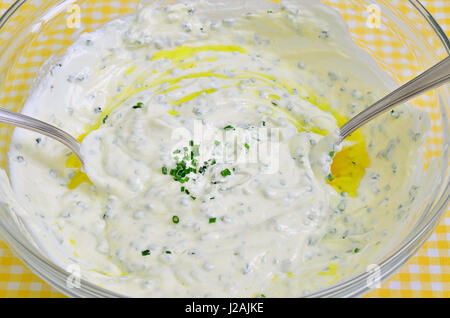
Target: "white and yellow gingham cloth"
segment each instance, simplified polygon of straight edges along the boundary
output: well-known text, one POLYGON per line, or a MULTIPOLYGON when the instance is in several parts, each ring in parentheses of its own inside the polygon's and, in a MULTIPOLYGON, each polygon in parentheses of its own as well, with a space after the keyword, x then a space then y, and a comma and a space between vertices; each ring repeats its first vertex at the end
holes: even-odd
MULTIPOLYGON (((373 290, 366 297, 450 297, 450 257, 449 252, 450 230, 450 209, 446 214, 441 223, 428 241, 412 259, 378 289, 373 290)), ((34 274, 8 249, 7 245, 0 241, 0 297, 34 297, 38 298, 57 297, 65 297, 60 293, 56 291, 34 274)), ((422 2, 433 15, 447 33, 450 26, 450 0, 423 0, 422 2)), ((396 43, 392 42, 393 49, 387 50, 382 58, 392 59, 398 59, 400 63, 406 64, 403 59, 404 52, 396 49, 396 43)), ((402 82, 414 75, 415 66, 407 65, 404 71, 400 72, 397 81, 402 82)), ((360 15, 355 24, 351 28, 353 32, 358 32, 358 25, 363 25, 367 17, 360 15)), ((0 0, 0 10, 1 14, 12 4, 14 0, 0 0)), ((399 2, 399 11, 406 0, 392 0, 392 4, 399 2)), ((372 35, 363 40, 376 42, 372 35)), ((95 19, 95 15, 90 15, 87 19, 95 19)), ((104 10, 114 10, 114 7, 108 7, 104 10)), ((325 0, 332 2, 336 4, 337 0, 325 0)), ((428 99, 424 98, 424 108, 428 99)), ((430 117, 436 120, 431 112, 430 117)), ((0 102, 4 102, 0 97, 0 102)), ((0 46, 2 39, 0 37, 0 46)))

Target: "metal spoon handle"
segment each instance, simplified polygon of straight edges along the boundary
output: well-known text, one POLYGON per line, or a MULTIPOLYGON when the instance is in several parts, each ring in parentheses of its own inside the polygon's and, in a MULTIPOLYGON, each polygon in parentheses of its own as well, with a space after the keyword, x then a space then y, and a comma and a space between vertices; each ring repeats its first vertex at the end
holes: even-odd
POLYGON ((0 122, 16 126, 34 131, 42 134, 59 141, 71 149, 78 158, 82 161, 82 157, 80 151, 80 143, 74 138, 69 134, 62 130, 52 125, 48 124, 44 122, 28 116, 0 107, 0 122))
POLYGON ((360 127, 375 117, 390 109, 396 105, 407 101, 416 96, 446 83, 450 80, 450 56, 449 56, 421 74, 398 88, 363 111, 352 118, 340 128, 340 141, 342 141, 360 127))

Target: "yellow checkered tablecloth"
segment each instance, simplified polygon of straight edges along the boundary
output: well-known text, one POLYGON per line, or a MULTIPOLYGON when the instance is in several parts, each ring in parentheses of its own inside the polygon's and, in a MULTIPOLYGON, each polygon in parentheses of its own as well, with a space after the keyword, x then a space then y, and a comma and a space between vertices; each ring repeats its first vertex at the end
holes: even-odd
MULTIPOLYGON (((393 276, 379 288, 369 293, 366 297, 450 297, 450 257, 449 252, 450 230, 450 209, 446 214, 441 223, 428 241, 414 257, 393 276)), ((65 297, 60 293, 56 291, 34 274, 8 249, 7 245, 0 241, 0 297, 65 297)), ((433 15, 447 33, 450 26, 450 0, 423 0, 422 2, 433 15)), ((0 13, 4 12, 14 1, 10 0, 0 0, 0 13)), ((403 74, 408 77, 413 74, 403 74)))

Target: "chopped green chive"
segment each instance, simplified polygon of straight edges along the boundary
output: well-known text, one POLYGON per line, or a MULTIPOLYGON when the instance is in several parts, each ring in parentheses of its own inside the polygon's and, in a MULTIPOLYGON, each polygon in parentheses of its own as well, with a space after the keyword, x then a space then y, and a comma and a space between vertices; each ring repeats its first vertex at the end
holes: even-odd
POLYGON ((331 175, 333 174, 329 174, 327 177, 327 178, 330 182, 334 180, 333 176, 331 175))
POLYGON ((143 103, 141 102, 139 102, 131 108, 135 109, 142 108, 143 107, 143 103))
POLYGON ((165 253, 168 254, 172 254, 172 252, 168 250, 166 250, 165 253))
POLYGON ((221 171, 221 175, 224 177, 231 175, 231 171, 229 169, 225 169, 221 171))
MULTIPOLYGON (((174 159, 176 165, 173 169, 168 170, 165 166, 161 168, 163 174, 168 174, 173 177, 174 181, 184 184, 190 180, 189 174, 195 174, 199 173, 203 175, 208 167, 217 163, 214 158, 205 161, 203 166, 197 168, 198 164, 198 160, 193 158, 200 156, 200 145, 195 145, 193 140, 189 140, 190 151, 188 147, 183 147, 183 151, 178 149, 178 150, 173 151, 173 154, 180 154, 182 151, 184 154, 181 160, 177 155, 174 159)), ((188 189, 183 185, 180 189, 182 193, 184 192, 185 194, 190 196, 192 200, 196 200, 197 198, 191 195, 188 189)))
POLYGON ((216 146, 219 146, 221 144, 220 141, 215 140, 215 142, 214 142, 216 146))
POLYGON ((105 124, 107 119, 108 119, 109 115, 106 115, 103 119, 102 121, 104 125, 105 124))
POLYGON ((224 130, 235 130, 235 128, 233 126, 229 125, 225 127, 224 126, 224 130))
POLYGON ((177 216, 173 216, 172 219, 173 223, 178 224, 179 222, 179 217, 177 216))
POLYGON ((246 149, 250 149, 250 148, 249 144, 245 143, 244 145, 246 149))
POLYGON ((260 297, 262 298, 266 298, 266 295, 265 294, 261 294, 260 297))
POLYGON ((335 153, 335 151, 331 151, 330 153, 329 151, 329 155, 332 159, 334 157, 335 153))
POLYGON ((210 225, 212 223, 216 223, 216 218, 210 218, 209 221, 210 225))
POLYGON ((148 250, 145 250, 141 252, 142 256, 147 256, 151 254, 150 250, 146 249, 148 250))
POLYGON ((357 253, 361 250, 359 248, 355 248, 354 251, 354 253, 357 253))

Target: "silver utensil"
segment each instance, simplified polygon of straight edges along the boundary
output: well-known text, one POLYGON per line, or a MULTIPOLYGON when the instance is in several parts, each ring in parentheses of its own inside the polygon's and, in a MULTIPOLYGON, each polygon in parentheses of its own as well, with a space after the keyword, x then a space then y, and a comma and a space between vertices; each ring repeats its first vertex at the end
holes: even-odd
MULTIPOLYGON (((395 106, 429 90, 447 83, 450 79, 450 56, 449 56, 421 74, 398 88, 363 111, 351 119, 340 128, 340 135, 339 142, 342 141, 357 129, 374 118, 395 106)), ((56 140, 62 143, 72 150, 73 152, 80 160, 84 165, 84 161, 80 151, 81 145, 74 137, 62 130, 52 125, 28 116, 15 112, 0 107, 0 122, 31 130, 40 133, 56 140)))
POLYGON ((66 132, 54 126, 34 118, 0 107, 0 122, 16 126, 34 131, 40 133, 56 140, 62 143, 72 150, 75 155, 79 158, 84 166, 84 161, 80 151, 81 145, 75 138, 66 132))
POLYGON ((399 104, 407 101, 414 97, 434 88, 438 87, 450 81, 450 56, 449 56, 422 73, 418 76, 398 88, 369 107, 352 118, 340 128, 339 135, 339 142, 341 142, 356 130, 369 121, 399 104))

